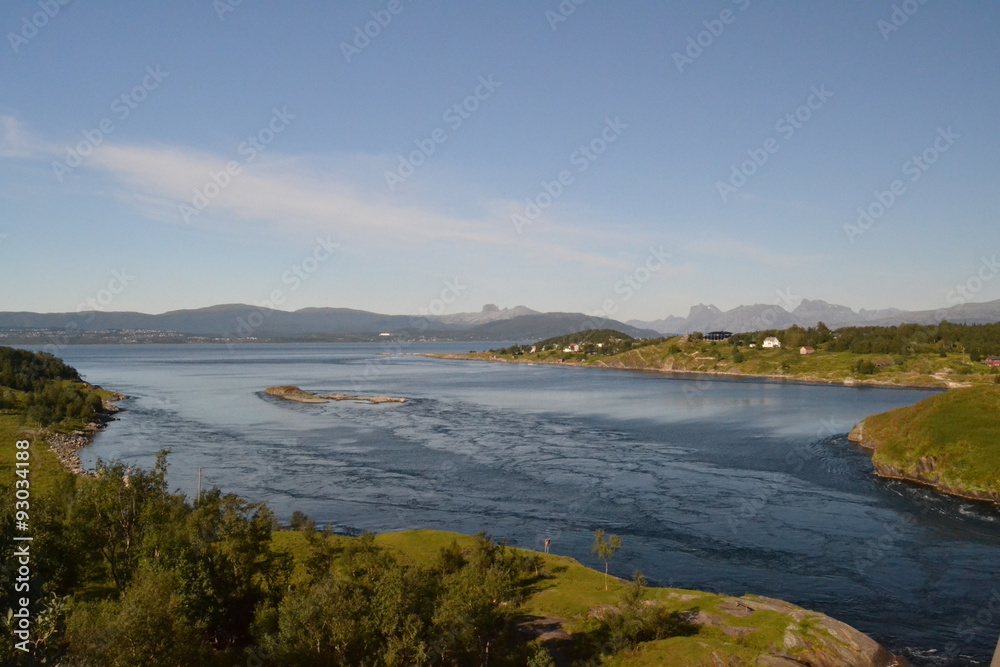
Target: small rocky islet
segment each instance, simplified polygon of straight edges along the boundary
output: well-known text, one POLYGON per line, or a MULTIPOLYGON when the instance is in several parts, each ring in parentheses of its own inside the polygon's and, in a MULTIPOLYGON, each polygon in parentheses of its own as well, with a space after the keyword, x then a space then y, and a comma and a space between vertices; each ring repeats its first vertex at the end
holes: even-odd
POLYGON ((360 396, 342 393, 319 394, 301 389, 295 386, 285 385, 286 386, 268 387, 263 391, 267 395, 300 403, 315 404, 326 403, 330 401, 351 401, 366 402, 372 404, 399 403, 407 403, 408 399, 400 397, 376 396, 360 396))

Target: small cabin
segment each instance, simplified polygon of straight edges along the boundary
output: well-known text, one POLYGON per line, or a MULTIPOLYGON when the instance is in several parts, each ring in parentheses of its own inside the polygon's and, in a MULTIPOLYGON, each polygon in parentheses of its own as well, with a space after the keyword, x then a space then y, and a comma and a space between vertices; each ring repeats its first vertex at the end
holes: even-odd
POLYGON ((775 337, 771 336, 764 339, 762 346, 765 348, 780 348, 781 344, 780 340, 775 337))
POLYGON ((804 346, 800 348, 800 355, 807 355, 814 354, 816 350, 810 346, 804 346))
POLYGON ((985 364, 993 368, 1000 368, 1000 356, 988 356, 984 361, 985 364))

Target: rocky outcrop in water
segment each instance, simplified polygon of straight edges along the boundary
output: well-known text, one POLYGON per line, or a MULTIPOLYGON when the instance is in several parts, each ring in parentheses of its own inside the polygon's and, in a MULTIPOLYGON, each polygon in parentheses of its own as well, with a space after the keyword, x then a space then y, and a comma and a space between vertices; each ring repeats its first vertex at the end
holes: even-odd
POLYGON ((280 386, 265 388, 264 393, 268 395, 296 402, 313 404, 324 403, 331 401, 357 401, 375 404, 390 403, 407 403, 407 398, 380 396, 360 396, 339 393, 319 394, 303 390, 295 386, 280 386))

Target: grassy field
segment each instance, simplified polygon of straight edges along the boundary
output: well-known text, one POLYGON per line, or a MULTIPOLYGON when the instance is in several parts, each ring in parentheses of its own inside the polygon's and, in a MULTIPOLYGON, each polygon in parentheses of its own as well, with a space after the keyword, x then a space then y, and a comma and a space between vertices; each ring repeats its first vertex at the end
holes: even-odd
POLYGON ((943 357, 937 354, 896 355, 817 351, 803 356, 798 349, 735 348, 727 342, 695 341, 678 337, 613 355, 587 354, 580 352, 549 351, 516 355, 495 355, 489 352, 452 355, 428 355, 450 358, 527 363, 547 363, 661 372, 686 372, 770 377, 809 382, 952 388, 962 386, 995 383, 1000 375, 982 363, 972 362, 968 354, 951 353, 943 357), (876 372, 868 374, 857 372, 857 364, 866 361, 875 366, 876 372))
POLYGON ((0 489, 12 488, 15 478, 15 445, 18 440, 28 440, 31 444, 29 451, 31 490, 33 496, 46 495, 58 485, 72 479, 73 475, 63 466, 50 448, 38 428, 26 425, 21 416, 14 414, 0 414, 0 489))
POLYGON ((895 468, 910 477, 971 495, 991 496, 1000 503, 1000 386, 993 385, 956 390, 928 398, 912 406, 901 408, 867 418, 863 424, 864 442, 876 448, 872 459, 881 472, 891 473, 895 468))
MULTIPOLYGON (((782 650, 804 661, 800 664, 839 664, 837 651, 846 650, 851 642, 835 630, 846 627, 827 617, 779 601, 749 596, 738 598, 684 589, 648 588, 646 599, 686 618, 698 615, 708 623, 683 626, 688 629, 679 636, 640 644, 636 649, 607 657, 602 664, 630 667, 671 665, 678 667, 691 667, 716 664, 757 664, 758 657, 782 650), (831 663, 814 662, 819 655, 831 663), (789 636, 797 638, 790 646, 789 636)), ((523 608, 525 624, 540 619, 569 633, 575 642, 591 641, 600 624, 594 614, 618 603, 627 583, 612 576, 606 591, 604 573, 591 569, 566 556, 525 552, 541 557, 540 575, 523 608)), ((377 535, 376 543, 390 551, 405 563, 422 566, 432 565, 441 549, 455 541, 462 547, 471 547, 474 540, 472 536, 432 530, 413 530, 377 535)), ((302 532, 282 531, 273 534, 273 548, 292 555, 298 563, 308 552, 306 537, 302 532)), ((354 538, 331 536, 326 538, 344 544, 354 538)))

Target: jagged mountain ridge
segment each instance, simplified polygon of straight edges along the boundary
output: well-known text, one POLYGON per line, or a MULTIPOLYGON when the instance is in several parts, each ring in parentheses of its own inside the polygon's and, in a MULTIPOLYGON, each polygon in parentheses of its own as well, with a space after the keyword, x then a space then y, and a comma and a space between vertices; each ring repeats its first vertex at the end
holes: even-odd
POLYGON ((906 323, 934 324, 946 319, 954 323, 982 324, 1000 321, 1000 300, 990 302, 960 304, 936 310, 906 311, 894 308, 871 310, 862 309, 856 312, 847 306, 831 304, 821 300, 804 300, 790 312, 779 305, 754 304, 723 311, 713 305, 693 305, 687 318, 671 316, 655 321, 628 320, 631 325, 655 330, 662 334, 689 333, 695 331, 730 331, 735 333, 768 329, 783 329, 795 325, 809 327, 821 322, 832 328, 851 326, 892 326, 906 323))

